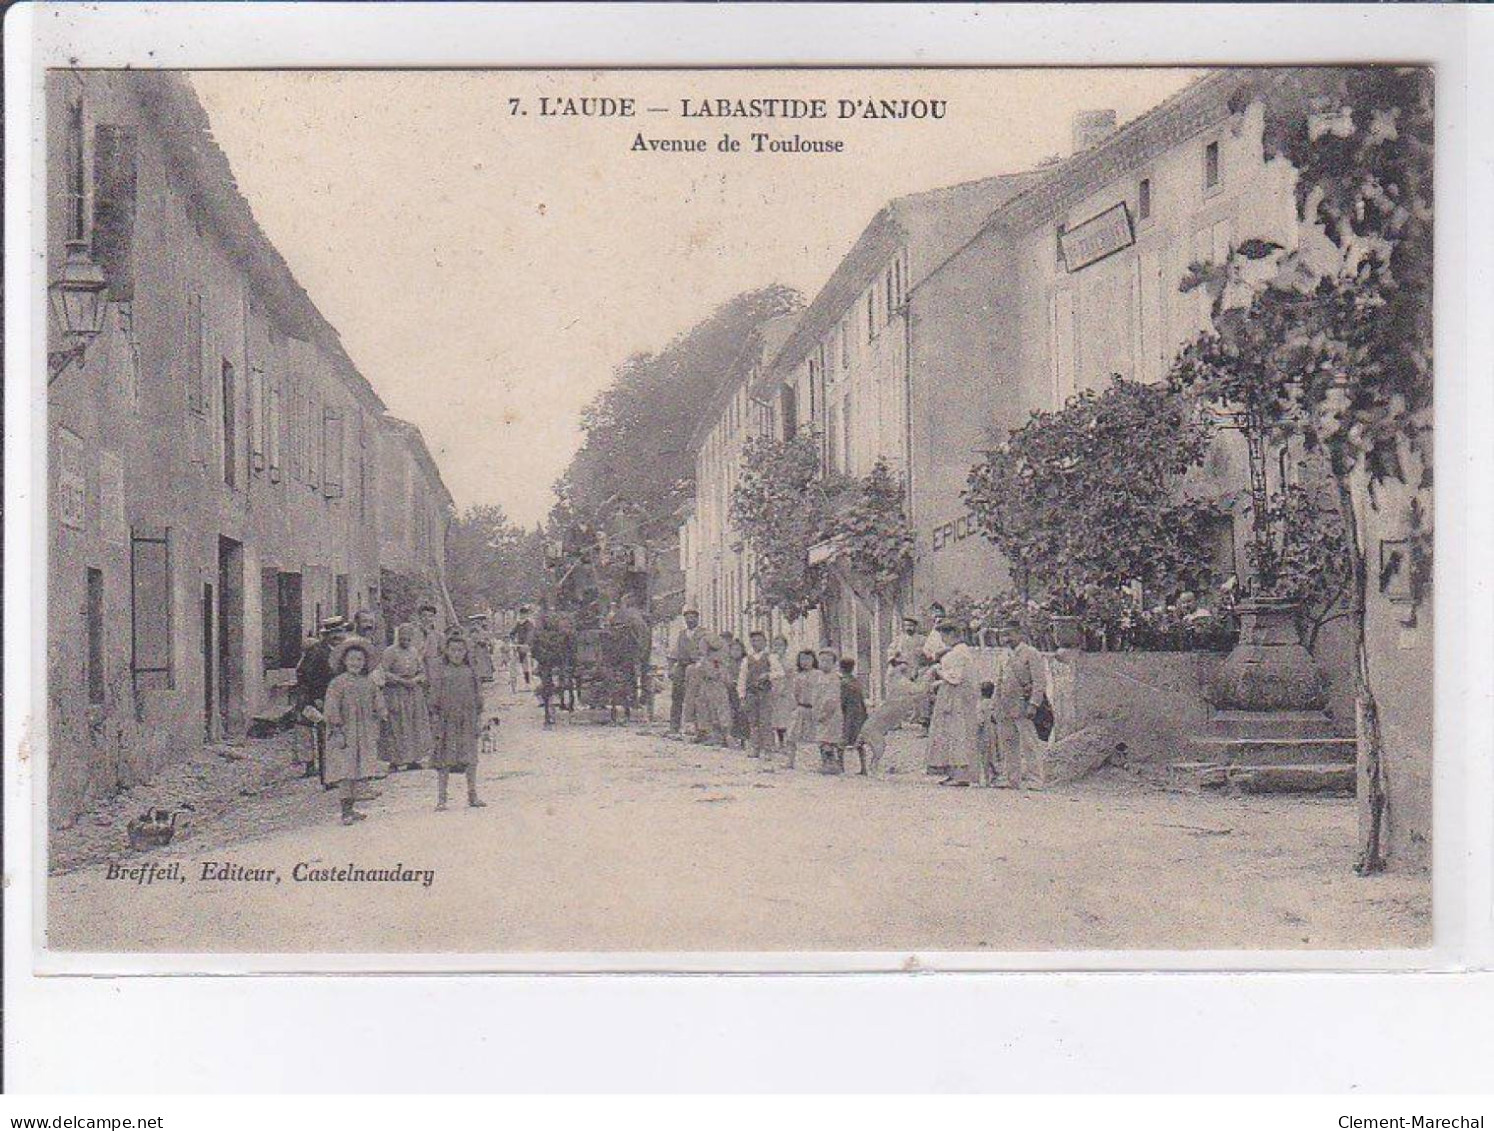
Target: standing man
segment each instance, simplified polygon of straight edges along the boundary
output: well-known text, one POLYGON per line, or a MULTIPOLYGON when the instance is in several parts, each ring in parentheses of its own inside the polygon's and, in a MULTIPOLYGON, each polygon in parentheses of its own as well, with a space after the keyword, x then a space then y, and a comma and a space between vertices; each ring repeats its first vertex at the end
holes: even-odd
POLYGON ((671 677, 671 707, 669 733, 675 735, 680 734, 685 703, 686 684, 690 671, 702 658, 703 644, 699 612, 691 607, 683 611, 685 626, 678 634, 669 658, 671 677))
POLYGON ((353 634, 367 642, 372 648, 379 648, 384 642, 377 639, 377 633, 378 627, 376 618, 373 612, 366 608, 360 608, 354 613, 353 622, 353 634))
POLYGON ((615 626, 625 637, 629 644, 627 677, 634 689, 629 701, 647 703, 649 696, 648 680, 652 643, 651 631, 633 591, 624 591, 614 619, 615 626))
POLYGON ((518 611, 518 619, 509 634, 510 641, 514 644, 526 687, 531 684, 531 663, 530 659, 532 640, 535 630, 531 605, 521 605, 518 611))
POLYGON ((925 642, 919 632, 920 624, 918 618, 910 615, 902 618, 902 627, 900 635, 893 641, 888 651, 887 662, 889 666, 900 663, 906 666, 912 672, 916 672, 920 662, 920 654, 925 642))
POLYGON ((1039 789, 1046 785, 1045 745, 1038 736, 1033 720, 1046 697, 1046 670, 1042 655, 1031 645, 1024 626, 1010 622, 1001 629, 1001 642, 1012 649, 1001 665, 997 677, 993 714, 995 718, 998 749, 1003 761, 1008 788, 1025 789, 1027 768, 1031 766, 1039 789))
POLYGON ((312 734, 312 753, 303 776, 321 775, 325 786, 325 760, 326 724, 323 712, 327 690, 334 676, 333 658, 346 638, 348 625, 344 617, 334 616, 321 621, 317 640, 304 650, 296 668, 296 682, 294 690, 298 719, 310 726, 312 734))

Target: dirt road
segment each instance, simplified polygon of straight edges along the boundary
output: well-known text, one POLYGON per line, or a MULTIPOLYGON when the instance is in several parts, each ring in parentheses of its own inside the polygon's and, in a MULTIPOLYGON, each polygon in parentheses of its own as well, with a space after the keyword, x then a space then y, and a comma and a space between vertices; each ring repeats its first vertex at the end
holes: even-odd
POLYGON ((67 950, 434 952, 734 950, 1023 950, 1098 948, 1381 948, 1424 944, 1429 936, 1430 880, 1424 876, 1357 877, 1352 873, 1354 813, 1351 801, 1197 796, 1157 791, 1121 774, 1044 793, 942 789, 914 772, 886 781, 823 778, 808 771, 765 773, 743 753, 687 745, 622 728, 568 726, 542 731, 533 704, 504 697, 501 748, 482 762, 485 809, 466 809, 455 780, 453 809, 436 814, 432 773, 405 773, 384 780, 367 822, 347 829, 336 821, 336 802, 307 782, 290 785, 276 803, 310 821, 256 838, 204 828, 182 844, 122 863, 181 864, 180 877, 143 885, 97 864, 49 879, 50 945, 67 950), (397 867, 433 881, 321 882, 304 876, 349 867, 383 871, 397 867), (208 864, 232 865, 262 879, 202 879, 208 864))

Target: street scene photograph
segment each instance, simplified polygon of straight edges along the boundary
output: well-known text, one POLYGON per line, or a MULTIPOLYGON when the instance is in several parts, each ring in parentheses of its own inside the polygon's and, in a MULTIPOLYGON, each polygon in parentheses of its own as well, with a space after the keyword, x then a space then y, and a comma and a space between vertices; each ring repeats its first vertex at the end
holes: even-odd
POLYGON ((45 718, 33 738, 46 872, 38 941, 65 955, 367 955, 548 956, 881 954, 895 970, 929 958, 1059 952, 1406 952, 1432 947, 1434 74, 1428 66, 470 70, 49 70, 45 76, 46 402, 45 718))

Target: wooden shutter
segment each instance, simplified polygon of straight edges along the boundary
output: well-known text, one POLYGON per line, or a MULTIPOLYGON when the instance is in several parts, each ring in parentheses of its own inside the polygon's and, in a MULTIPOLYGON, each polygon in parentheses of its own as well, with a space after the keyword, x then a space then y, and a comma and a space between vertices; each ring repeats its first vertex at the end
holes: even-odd
POLYGON ((173 602, 169 532, 166 528, 136 528, 131 535, 132 648, 132 672, 137 690, 160 690, 173 688, 172 608, 173 602))
POLYGON ((343 496, 343 478, 345 454, 344 443, 344 418, 339 410, 327 406, 323 413, 322 428, 323 465, 322 474, 323 495, 327 498, 337 498, 343 496))
POLYGON ((274 568, 261 568, 261 642, 262 666, 265 672, 280 666, 280 644, 281 628, 280 624, 279 571, 274 568))
POLYGON ((268 390, 267 419, 267 459, 272 483, 280 480, 282 444, 281 443, 283 423, 283 393, 280 378, 273 378, 268 390))
POLYGON ((203 360, 204 348, 203 299, 202 294, 190 293, 187 297, 185 356, 185 377, 188 408, 199 415, 205 413, 203 360))
POLYGON ((265 376, 261 366, 252 365, 249 372, 248 417, 248 430, 250 438, 250 460, 252 470, 258 472, 264 470, 268 423, 268 408, 265 376))
POLYGON ((132 249, 136 207, 137 142, 134 128, 100 124, 94 131, 94 198, 92 251, 108 282, 107 296, 114 301, 131 301, 133 297, 133 268, 132 249))

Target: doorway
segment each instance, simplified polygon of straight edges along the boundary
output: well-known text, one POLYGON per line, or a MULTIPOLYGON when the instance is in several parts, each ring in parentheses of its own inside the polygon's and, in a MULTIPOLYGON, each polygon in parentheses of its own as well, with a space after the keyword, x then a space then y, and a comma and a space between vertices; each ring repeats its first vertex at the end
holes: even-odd
POLYGON ((201 611, 202 627, 202 642, 204 734, 206 740, 211 741, 215 738, 215 721, 217 717, 217 699, 215 689, 215 631, 216 609, 214 595, 214 585, 206 582, 203 587, 201 611))
POLYGON ((242 544, 234 540, 219 536, 216 632, 217 688, 216 708, 223 734, 239 733, 243 725, 244 651, 244 597, 242 544))

